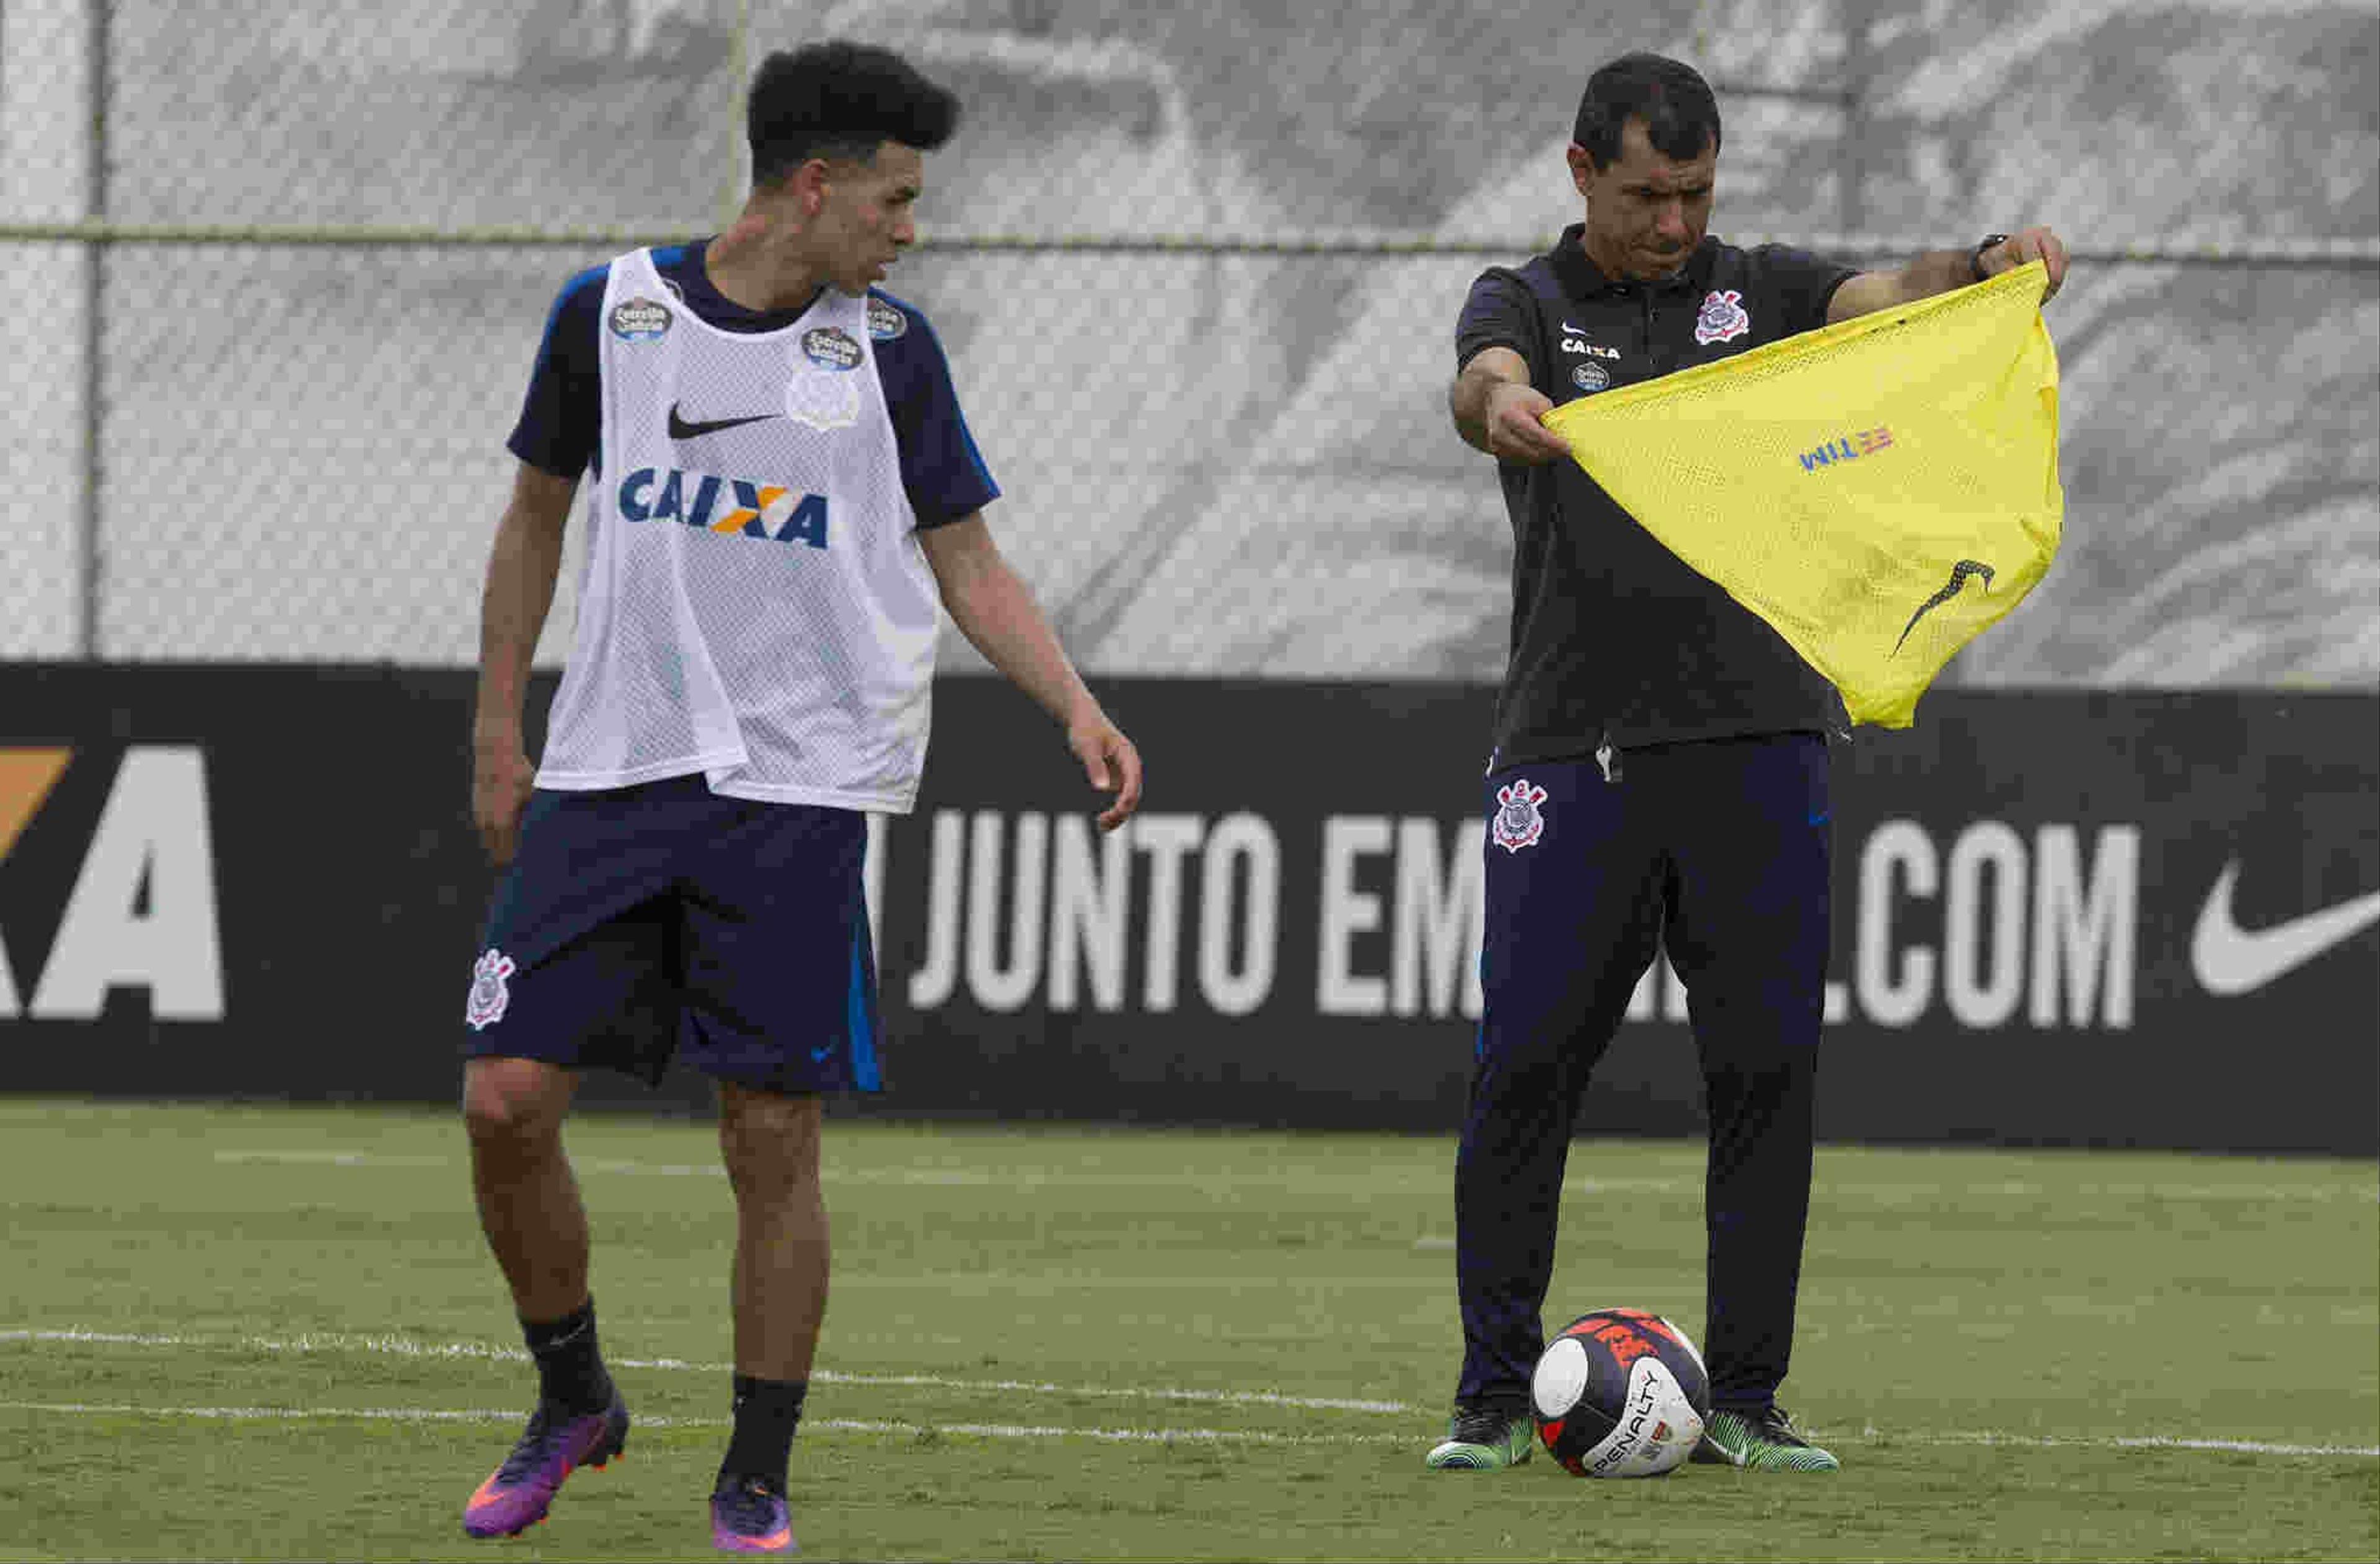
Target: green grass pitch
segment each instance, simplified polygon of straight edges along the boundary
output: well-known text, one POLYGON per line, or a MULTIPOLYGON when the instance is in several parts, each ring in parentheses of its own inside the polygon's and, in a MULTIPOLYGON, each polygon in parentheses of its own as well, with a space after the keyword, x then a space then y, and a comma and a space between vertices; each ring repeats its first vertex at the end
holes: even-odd
MULTIPOLYGON (((1508 1474, 1425 1473, 1455 1366, 1450 1138, 940 1126, 834 1121, 827 1141, 835 1290, 794 1473, 795 1527, 811 1558, 2359 1558, 2380 1555, 2380 1207, 2369 1163, 2137 1155, 1825 1148, 1820 1155, 1789 1405, 1846 1469, 1816 1479, 1694 1466, 1657 1482, 1585 1483, 1541 1459, 1508 1474)), ((451 1115, 388 1110, 112 1105, 0 1098, 0 1167, 8 1206, 0 1270, 0 1555, 35 1558, 642 1558, 709 1556, 704 1497, 725 1436, 729 1201, 708 1125, 583 1116, 569 1134, 596 1229, 596 1286, 607 1352, 639 1420, 622 1464, 573 1478, 545 1526, 509 1543, 462 1537, 459 1506, 514 1436, 534 1383, 471 1210, 462 1134, 451 1115)), ((1699 1145, 1597 1142, 1573 1149, 1550 1324, 1597 1304, 1647 1305, 1702 1333, 1699 1145)))

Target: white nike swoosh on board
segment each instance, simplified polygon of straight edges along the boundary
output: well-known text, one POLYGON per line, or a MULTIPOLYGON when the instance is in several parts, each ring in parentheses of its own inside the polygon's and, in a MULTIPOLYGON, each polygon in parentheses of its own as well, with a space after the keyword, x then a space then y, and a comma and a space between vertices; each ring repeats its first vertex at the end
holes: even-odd
POLYGON ((2253 932, 2240 929, 2232 912, 2232 891, 2240 866, 2236 859, 2227 865, 2212 889, 2196 923, 2191 952, 2193 969, 2204 988, 2214 995, 2229 996, 2251 992, 2380 922, 2380 891, 2253 932))

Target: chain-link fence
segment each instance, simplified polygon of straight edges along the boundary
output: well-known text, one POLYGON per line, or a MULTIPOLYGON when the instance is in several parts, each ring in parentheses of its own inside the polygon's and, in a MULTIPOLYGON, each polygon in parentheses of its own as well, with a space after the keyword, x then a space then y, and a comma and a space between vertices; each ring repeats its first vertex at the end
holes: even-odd
MULTIPOLYGON (((511 462, 504 450, 548 305, 565 277, 625 248, 706 232, 741 190, 739 84, 761 53, 831 33, 890 42, 957 89, 967 107, 959 139, 929 161, 926 241, 888 285, 934 320, 1003 498, 990 518, 1087 668, 1114 673, 1497 677, 1505 648, 1510 539, 1491 470, 1446 425, 1453 318, 1480 267, 1527 254, 1575 212, 1560 153, 1585 72, 1623 47, 1655 47, 1695 61, 1718 83, 1727 130, 1716 232, 1875 261, 2037 220, 2057 225, 2082 256, 2050 318, 2063 355, 2068 544, 2035 600, 1963 655, 1952 676, 1977 683, 2372 683, 2380 672, 2380 18, 2367 3, 2060 5, 2055 0, 1770 0, 1582 7, 1529 0, 1488 13, 1397 0, 1338 7, 1074 0, 886 0, 796 12, 729 0, 560 0, 196 7, 150 0, 14 0, 0 16, 0 267, 8 281, 10 433, 0 457, 0 657, 470 661, 480 576, 511 462)), ((566 648, 568 580, 544 652, 566 648)))

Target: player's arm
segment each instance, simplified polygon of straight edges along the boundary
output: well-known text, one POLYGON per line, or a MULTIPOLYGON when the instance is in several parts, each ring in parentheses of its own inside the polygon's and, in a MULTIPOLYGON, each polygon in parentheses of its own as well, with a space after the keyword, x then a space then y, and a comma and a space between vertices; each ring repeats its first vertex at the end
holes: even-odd
POLYGON ((1487 346, 1473 355, 1454 379, 1450 394, 1450 407, 1457 431, 1468 444, 1502 461, 1538 466, 1569 456, 1569 443, 1538 421, 1552 402, 1532 385, 1526 359, 1509 346, 1487 346))
POLYGON ((479 681, 473 731, 473 812, 476 825, 492 859, 502 865, 511 857, 519 817, 533 788, 535 769, 526 751, 523 711, 533 656, 555 591, 565 528, 578 479, 553 475, 527 461, 518 463, 513 491, 497 528, 483 590, 479 681))
POLYGON ((995 667, 1063 725, 1068 746, 1082 763, 1093 786, 1116 796, 1098 818, 1101 830, 1114 830, 1135 812, 1141 797, 1141 760, 1135 746, 1106 715, 1079 675, 1026 586, 1001 553, 979 513, 970 513, 958 519, 921 529, 917 534, 939 587, 942 602, 962 633, 995 667))
POLYGON ((1948 250, 1926 252, 1896 270, 1858 273, 1836 289, 1828 304, 1827 319, 1828 325, 1878 310, 1913 302, 1988 278, 2038 259, 2048 270, 2045 301, 2059 290, 2068 268, 2068 251, 2062 240, 2046 226, 2034 226, 1980 250, 1948 250))

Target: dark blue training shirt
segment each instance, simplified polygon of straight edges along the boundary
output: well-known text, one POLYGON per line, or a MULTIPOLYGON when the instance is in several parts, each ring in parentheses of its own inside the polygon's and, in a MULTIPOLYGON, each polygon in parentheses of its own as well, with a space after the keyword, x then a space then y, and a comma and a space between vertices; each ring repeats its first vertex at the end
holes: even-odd
MULTIPOLYGON (((872 344, 896 439, 905 488, 921 531, 962 519, 1000 495, 965 421, 940 343, 921 311, 873 287, 869 295, 906 315, 909 329, 872 344)), ((518 422, 506 444, 515 456, 552 475, 574 479, 601 464, 600 320, 609 264, 590 268, 569 279, 553 305, 518 422)), ((681 303, 711 326, 734 333, 763 333, 792 326, 810 307, 755 312, 723 297, 711 285, 702 263, 707 239, 653 250, 656 268, 681 303)))
MULTIPOLYGON (((1501 763, 1583 758, 1599 749, 1847 727, 1838 695, 1772 627, 1663 546, 1572 461, 1533 466, 1503 462, 1499 469, 1515 543, 1511 652, 1496 720, 1495 750, 1501 763)), ((1781 245, 1742 249, 1706 236, 1675 274, 1649 281, 1606 277, 1585 254, 1582 224, 1570 225, 1551 250, 1517 268, 1489 267, 1474 284, 1457 325, 1457 371, 1486 347, 1510 347, 1528 364, 1533 386, 1556 405, 1706 363, 1823 326, 1833 294, 1855 271, 1781 245)), ((1767 518, 1745 515, 1747 529, 1767 518)))

